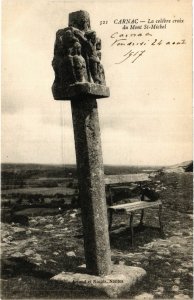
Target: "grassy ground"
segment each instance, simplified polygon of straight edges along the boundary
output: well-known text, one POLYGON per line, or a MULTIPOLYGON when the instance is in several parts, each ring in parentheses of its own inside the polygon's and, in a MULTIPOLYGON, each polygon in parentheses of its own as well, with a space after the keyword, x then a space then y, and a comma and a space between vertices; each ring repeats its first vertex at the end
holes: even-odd
MULTIPOLYGON (((112 261, 116 264, 123 264, 142 267, 147 271, 147 275, 141 284, 135 286, 130 292, 122 296, 122 298, 133 299, 150 299, 154 298, 171 299, 192 299, 192 283, 193 277, 192 266, 192 176, 188 174, 168 174, 156 179, 158 187, 162 187, 161 198, 164 204, 163 216, 166 238, 161 240, 158 230, 158 218, 156 209, 150 209, 145 211, 145 230, 135 232, 135 245, 132 249, 130 242, 130 235, 128 229, 120 233, 114 231, 110 234, 112 261)), ((38 216, 31 218, 29 227, 23 227, 16 224, 2 224, 2 299, 59 298, 105 298, 106 296, 86 290, 81 290, 72 289, 60 283, 50 281, 51 277, 62 271, 73 271, 80 265, 84 263, 84 256, 82 230, 80 214, 80 210, 71 209, 61 214, 49 216, 38 216)), ((126 216, 116 216, 113 221, 113 229, 124 228, 129 221, 126 216)), ((140 215, 136 214, 135 223, 137 223, 140 215)))

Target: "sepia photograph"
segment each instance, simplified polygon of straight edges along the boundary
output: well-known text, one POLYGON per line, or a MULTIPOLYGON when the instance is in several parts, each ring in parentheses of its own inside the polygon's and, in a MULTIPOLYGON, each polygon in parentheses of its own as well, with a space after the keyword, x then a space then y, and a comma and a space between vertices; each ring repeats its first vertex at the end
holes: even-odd
POLYGON ((186 0, 92 0, 1 0, 2 16, 1 125, 1 299, 126 299, 139 300, 162 299, 193 299, 193 167, 192 144, 192 0, 186 0))

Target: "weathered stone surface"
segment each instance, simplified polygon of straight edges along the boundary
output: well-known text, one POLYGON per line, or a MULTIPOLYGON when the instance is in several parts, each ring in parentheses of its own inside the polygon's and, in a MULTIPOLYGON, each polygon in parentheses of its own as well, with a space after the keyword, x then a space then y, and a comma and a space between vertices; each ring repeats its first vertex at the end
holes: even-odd
POLYGON ((138 267, 134 267, 122 265, 114 265, 113 269, 111 274, 102 277, 81 273, 63 272, 51 278, 51 280, 61 281, 69 285, 80 287, 84 287, 98 290, 103 292, 111 298, 115 298, 125 292, 128 292, 132 286, 146 275, 146 271, 143 269, 138 267))
MULTIPOLYGON (((101 98, 106 98, 110 96, 110 92, 108 87, 102 85, 89 83, 77 83, 68 86, 62 89, 55 89, 55 86, 52 87, 53 95, 55 100, 71 100, 76 98, 77 97, 89 97, 98 99, 101 98)), ((78 101, 83 101, 86 99, 84 98, 82 99, 78 99, 78 101)))
POLYGON ((94 275, 108 275, 111 271, 111 267, 110 248, 107 217, 107 210, 105 196, 104 173, 102 155, 98 114, 96 99, 88 97, 80 101, 80 99, 76 99, 71 101, 73 121, 75 141, 77 165, 78 174, 79 190, 81 203, 82 219, 84 235, 84 243, 85 253, 87 272, 94 275))
POLYGON ((81 10, 79 11, 73 12, 69 14, 69 26, 76 27, 74 28, 79 28, 81 30, 85 32, 91 29, 90 24, 90 17, 88 12, 86 11, 81 10))
POLYGON ((63 95, 63 90, 73 83, 82 82, 88 82, 105 85, 105 74, 104 69, 101 63, 101 39, 98 38, 95 31, 91 30, 90 25, 90 18, 88 12, 80 10, 69 14, 69 27, 57 31, 54 49, 54 56, 52 64, 55 74, 55 78, 52 89, 55 99, 57 94, 60 100, 63 95))

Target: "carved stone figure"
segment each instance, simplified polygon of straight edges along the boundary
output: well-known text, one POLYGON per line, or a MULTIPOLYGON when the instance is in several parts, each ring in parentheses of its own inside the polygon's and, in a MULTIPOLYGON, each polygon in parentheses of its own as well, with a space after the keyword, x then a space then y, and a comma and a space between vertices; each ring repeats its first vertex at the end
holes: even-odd
POLYGON ((76 81, 81 82, 86 82, 87 78, 86 67, 86 63, 84 59, 81 54, 81 44, 79 42, 75 42, 72 53, 73 57, 73 64, 74 72, 76 80, 76 81))
POLYGON ((69 49, 72 49, 75 43, 75 42, 79 42, 79 40, 75 37, 72 29, 70 28, 66 28, 63 33, 61 37, 63 53, 65 56, 68 53, 69 49))
POLYGON ((55 78, 52 89, 54 94, 60 94, 70 85, 75 84, 78 82, 88 82, 92 83, 105 85, 105 80, 104 69, 101 63, 101 41, 96 35, 95 31, 91 30, 90 25, 90 21, 89 14, 84 11, 78 11, 69 14, 69 26, 66 28, 58 30, 56 34, 56 39, 54 49, 54 57, 52 63, 53 68, 55 72, 55 78))
POLYGON ((67 49, 66 55, 64 55, 63 60, 61 66, 61 73, 60 84, 61 88, 62 88, 70 84, 74 84, 72 83, 76 82, 76 74, 75 74, 73 58, 72 53, 72 48, 68 48, 70 49, 67 49))
POLYGON ((89 61, 89 67, 94 84, 95 83, 101 83, 100 80, 98 72, 98 66, 100 63, 99 56, 98 58, 96 46, 97 42, 96 33, 95 31, 87 31, 85 34, 86 37, 88 42, 87 41, 86 50, 86 55, 88 55, 89 61))
MULTIPOLYGON (((100 81, 100 82, 102 85, 106 85, 105 76, 104 68, 102 64, 100 63, 98 65, 98 74, 100 81)), ((101 55, 102 55, 100 51, 98 51, 97 54, 99 58, 100 62, 101 61, 101 55)))

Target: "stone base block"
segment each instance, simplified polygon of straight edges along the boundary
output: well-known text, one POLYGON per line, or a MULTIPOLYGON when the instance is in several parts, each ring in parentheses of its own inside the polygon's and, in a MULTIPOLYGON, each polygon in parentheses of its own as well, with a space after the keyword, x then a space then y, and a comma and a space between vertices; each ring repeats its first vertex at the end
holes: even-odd
POLYGON ((145 270, 141 268, 122 265, 113 265, 113 269, 111 274, 102 277, 93 275, 90 275, 86 273, 81 273, 81 267, 80 269, 80 273, 67 272, 63 272, 51 278, 51 280, 61 281, 71 286, 71 288, 75 287, 79 288, 83 287, 84 288, 94 289, 105 293, 108 297, 112 298, 116 298, 123 293, 130 291, 130 289, 136 282, 141 280, 146 274, 145 270))
POLYGON ((84 96, 88 96, 92 97, 96 99, 102 98, 106 98, 110 96, 110 92, 108 87, 103 85, 90 83, 78 83, 67 86, 62 88, 55 85, 55 82, 52 87, 53 96, 55 100, 70 100, 81 97, 84 98, 84 96))

